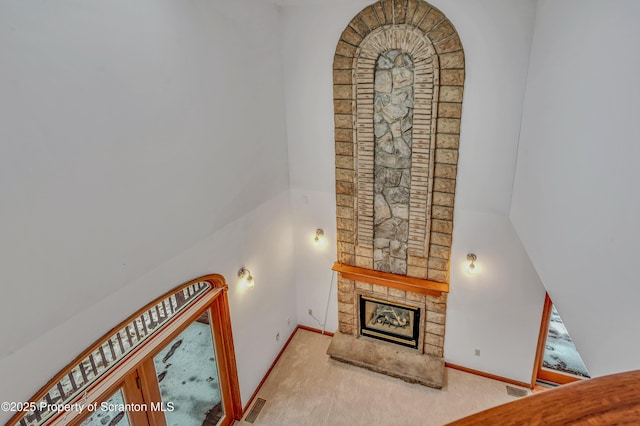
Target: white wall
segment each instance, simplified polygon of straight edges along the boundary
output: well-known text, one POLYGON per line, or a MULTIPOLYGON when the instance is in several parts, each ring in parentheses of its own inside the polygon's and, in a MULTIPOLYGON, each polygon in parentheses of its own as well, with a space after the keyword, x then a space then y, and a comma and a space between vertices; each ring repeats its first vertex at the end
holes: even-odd
MULTIPOLYGON (((0 399, 4 401, 24 401, 83 350, 118 323, 158 296, 186 281, 212 272, 221 273, 229 285, 229 299, 242 401, 245 405, 297 323, 295 305, 295 287, 292 280, 292 260, 291 218, 289 204, 289 193, 285 191, 207 237, 177 256, 103 299, 24 346, 0 361, 0 399), (255 278, 256 286, 250 290, 238 285, 237 272, 242 264, 249 268, 255 278), (275 337, 278 332, 281 336, 278 342, 275 337)), ((9 413, 0 413, 0 421, 6 421, 9 413)))
POLYGON ((640 3, 634 0, 596 1, 569 0, 561 2, 541 0, 538 6, 524 114, 511 218, 533 262, 568 328, 587 367, 593 376, 640 368, 640 322, 637 315, 640 292, 635 266, 638 262, 640 234, 640 199, 638 187, 640 176, 637 160, 640 156, 637 125, 640 114, 640 51, 637 46, 640 35, 640 3))
POLYGON ((54 3, 1 0, 0 5, 0 221, 0 245, 2 296, 0 300, 0 369, 2 401, 26 399, 51 376, 109 328, 147 302, 176 285, 203 273, 220 272, 232 280, 243 262, 252 270, 258 283, 253 294, 232 296, 232 310, 243 398, 247 400, 287 336, 286 316, 295 324, 295 291, 290 270, 292 243, 278 9, 259 0, 225 1, 96 1, 62 0, 54 3), (283 337, 279 343, 273 340, 277 329, 283 337))
POLYGON ((531 380, 542 311, 541 303, 544 299, 545 291, 537 276, 536 272, 508 218, 502 215, 472 211, 456 207, 454 226, 454 240, 452 248, 451 279, 451 291, 448 301, 445 346, 445 359, 451 363, 527 383, 531 380), (466 254, 470 252, 478 255, 478 272, 472 275, 467 272, 466 254), (475 349, 480 349, 480 356, 475 356, 475 349))
POLYGON ((331 267, 336 258, 336 216, 334 132, 333 128, 332 63, 337 42, 348 21, 366 5, 367 1, 340 1, 308 6, 282 8, 282 38, 286 113, 292 211, 294 220, 295 266, 294 270, 297 287, 297 297, 298 317, 301 324, 321 329, 327 312, 326 330, 333 332, 337 329, 337 299, 335 278, 333 284, 333 295, 329 295, 332 277, 331 267), (318 250, 311 242, 316 228, 322 228, 325 232, 327 245, 318 250), (308 315, 308 309, 312 309, 319 322, 308 315))
POLYGON ((4 0, 0 17, 0 53, 2 59, 0 148, 1 246, 3 291, 9 295, 0 302, 3 341, 0 356, 5 356, 47 330, 177 254, 240 215, 288 188, 286 143, 283 115, 277 11, 258 2, 230 2, 116 1, 109 2, 64 0, 55 4, 4 0), (29 300, 32 311, 28 313, 17 300, 29 300), (8 318, 22 328, 7 327, 8 318))
MULTIPOLYGON (((530 381, 544 294, 542 287, 507 219, 510 203, 529 53, 535 14, 535 1, 485 0, 441 0, 431 2, 446 14, 459 32, 465 51, 467 63, 453 241, 452 266, 461 263, 469 250, 474 250, 482 262, 490 262, 495 273, 480 279, 484 285, 475 286, 452 268, 448 325, 445 341, 445 358, 449 361, 518 380, 530 381), (493 332, 510 320, 508 339, 496 339, 493 332), (497 242, 489 232, 483 231, 484 226, 502 236, 497 242), (509 317, 514 311, 521 315, 515 323, 509 317), (482 345, 480 358, 474 357, 474 349, 482 345), (466 338, 470 334, 477 337, 473 342, 466 338)), ((317 323, 307 315, 307 310, 324 311, 328 289, 328 268, 331 262, 310 249, 299 249, 318 225, 329 226, 328 235, 335 240, 335 209, 332 83, 332 61, 338 39, 349 22, 369 1, 352 0, 337 2, 314 2, 284 1, 282 11, 286 110, 292 204, 295 227, 296 259, 295 273, 297 286, 299 319, 304 324, 317 327, 317 323)), ((335 330, 337 323, 336 299, 332 297, 329 312, 328 330, 335 330)), ((331 255, 335 257, 335 248, 331 247, 331 255)))

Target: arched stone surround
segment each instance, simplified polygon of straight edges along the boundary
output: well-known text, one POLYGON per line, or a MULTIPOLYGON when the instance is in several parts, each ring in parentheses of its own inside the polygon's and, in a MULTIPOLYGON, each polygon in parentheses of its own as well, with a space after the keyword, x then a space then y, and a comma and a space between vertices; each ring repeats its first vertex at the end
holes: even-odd
MULTIPOLYGON (((455 29, 442 12, 422 0, 381 0, 367 7, 354 17, 342 34, 335 53, 333 67, 334 87, 338 261, 343 264, 374 270, 374 198, 376 137, 374 119, 375 77, 376 63, 381 53, 397 50, 409 54, 414 65, 412 137, 407 246, 406 251, 406 276, 448 283, 456 176, 464 78, 464 55, 459 37, 455 29)), ((345 279, 341 275, 338 280, 339 332, 357 335, 357 295, 370 294, 392 300, 415 303, 425 308, 419 352, 438 357, 443 357, 446 292, 437 297, 345 279)))

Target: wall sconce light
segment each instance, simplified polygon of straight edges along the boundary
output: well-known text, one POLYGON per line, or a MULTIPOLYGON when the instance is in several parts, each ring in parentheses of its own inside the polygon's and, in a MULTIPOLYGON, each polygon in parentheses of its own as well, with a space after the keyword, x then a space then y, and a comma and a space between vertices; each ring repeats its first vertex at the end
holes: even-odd
POLYGON ((477 257, 475 254, 471 253, 467 255, 467 262, 468 260, 469 264, 467 267, 467 271, 471 274, 473 274, 477 273, 478 269, 477 265, 474 263, 477 261, 477 257))
POLYGON ((255 282, 249 270, 243 267, 238 271, 238 277, 244 285, 248 288, 252 288, 255 286, 255 282))
POLYGON ((324 240, 324 233, 323 229, 318 228, 316 231, 314 240, 314 244, 315 246, 319 246, 321 245, 323 240, 324 240))

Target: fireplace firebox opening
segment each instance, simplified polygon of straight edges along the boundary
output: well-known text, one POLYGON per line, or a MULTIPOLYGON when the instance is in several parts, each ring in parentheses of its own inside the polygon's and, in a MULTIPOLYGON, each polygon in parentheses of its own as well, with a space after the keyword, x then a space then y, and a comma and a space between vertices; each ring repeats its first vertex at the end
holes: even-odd
POLYGON ((369 337, 417 349, 418 347, 420 324, 420 308, 394 303, 361 295, 359 296, 360 318, 360 335, 369 337))

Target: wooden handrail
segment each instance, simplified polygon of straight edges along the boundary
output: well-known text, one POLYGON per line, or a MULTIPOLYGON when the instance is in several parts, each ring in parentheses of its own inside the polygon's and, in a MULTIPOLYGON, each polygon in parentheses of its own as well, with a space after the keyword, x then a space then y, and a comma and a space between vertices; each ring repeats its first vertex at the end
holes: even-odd
POLYGON ((526 397, 464 418, 449 424, 451 426, 471 426, 479 425, 488 426, 497 425, 504 426, 527 425, 603 425, 640 424, 640 370, 636 370, 573 383, 526 397))
POLYGON ((331 269, 341 273, 344 278, 367 283, 389 287, 421 294, 426 294, 434 296, 439 296, 443 293, 449 293, 449 284, 445 283, 401 275, 389 273, 343 264, 336 262, 331 269))
MULTIPOLYGON (((124 362, 129 357, 134 355, 140 348, 152 340, 152 335, 173 323, 190 309, 190 305, 197 305, 200 299, 207 299, 207 307, 216 306, 216 311, 219 317, 218 322, 213 325, 219 327, 220 341, 215 344, 223 353, 218 356, 225 364, 218 367, 229 375, 230 381, 227 385, 233 407, 228 414, 238 421, 242 415, 235 357, 232 341, 230 319, 227 295, 228 286, 223 276, 218 274, 210 274, 189 281, 153 300, 113 328, 84 351, 43 386, 29 401, 37 406, 46 395, 86 359, 108 342, 116 334, 121 330, 168 298, 201 283, 208 283, 209 287, 196 295, 192 303, 188 302, 185 309, 172 316, 157 329, 150 329, 147 335, 131 353, 124 355, 122 359, 114 360, 114 366, 124 362)), ((94 388, 108 377, 115 368, 111 368, 101 373, 94 379, 86 379, 81 386, 70 395, 68 400, 57 401, 61 403, 73 402, 83 397, 80 393, 94 388)), ((21 419, 27 414, 26 410, 13 416, 7 424, 8 426, 21 424, 21 419)), ((54 416, 44 421, 46 425, 55 419, 54 416)))

